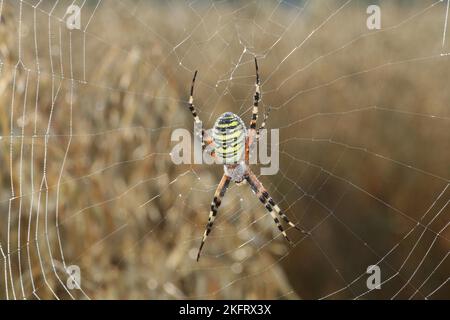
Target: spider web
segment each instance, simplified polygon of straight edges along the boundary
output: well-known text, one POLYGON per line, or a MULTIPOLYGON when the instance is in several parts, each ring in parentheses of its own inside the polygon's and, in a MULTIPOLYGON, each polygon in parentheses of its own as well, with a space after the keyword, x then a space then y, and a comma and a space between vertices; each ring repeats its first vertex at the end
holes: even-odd
POLYGON ((6 299, 172 298, 393 299, 426 299, 449 298, 450 145, 448 135, 450 120, 447 85, 450 53, 447 31, 449 1, 380 1, 382 29, 367 30, 367 1, 219 1, 165 2, 81 0, 77 1, 0 0, 0 155, 1 173, 0 296, 6 299), (170 133, 179 127, 193 130, 193 121, 186 107, 189 85, 195 69, 200 70, 194 99, 201 118, 209 127, 222 112, 231 110, 249 122, 255 81, 253 57, 259 60, 262 83, 262 112, 271 106, 268 128, 280 128, 280 170, 275 176, 259 176, 259 166, 252 168, 278 204, 294 222, 310 232, 308 236, 286 228, 295 245, 290 248, 248 186, 230 186, 199 262, 194 261, 212 199, 223 169, 217 166, 172 164, 170 133), (367 267, 377 264, 381 271, 381 289, 369 289, 367 267), (72 30, 66 26, 69 6, 80 7, 81 28, 72 30), (70 272, 72 266, 80 267, 80 279, 70 272))

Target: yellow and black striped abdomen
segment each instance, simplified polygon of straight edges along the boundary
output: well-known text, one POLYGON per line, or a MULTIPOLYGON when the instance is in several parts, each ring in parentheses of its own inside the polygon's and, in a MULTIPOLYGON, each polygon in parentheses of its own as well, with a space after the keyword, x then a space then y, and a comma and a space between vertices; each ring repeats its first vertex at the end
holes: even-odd
POLYGON ((215 152, 218 157, 223 160, 224 164, 237 164, 242 160, 245 149, 245 138, 247 134, 247 131, 242 119, 233 113, 228 112, 221 115, 217 120, 214 126, 213 133, 213 138, 215 145, 215 152))

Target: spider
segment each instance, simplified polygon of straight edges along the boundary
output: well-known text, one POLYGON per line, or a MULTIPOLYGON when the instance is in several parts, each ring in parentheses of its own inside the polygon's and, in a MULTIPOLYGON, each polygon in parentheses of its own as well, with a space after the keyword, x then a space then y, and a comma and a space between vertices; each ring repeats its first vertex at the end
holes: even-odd
MULTIPOLYGON (((216 121, 213 130, 212 137, 202 129, 199 133, 202 143, 202 147, 203 151, 208 148, 210 155, 220 160, 224 165, 224 174, 215 192, 210 211, 208 220, 197 255, 197 261, 199 261, 200 255, 206 240, 211 231, 219 207, 228 187, 231 181, 239 185, 247 182, 253 191, 265 207, 273 219, 279 230, 288 242, 293 245, 283 228, 276 214, 277 214, 290 226, 307 235, 307 233, 292 223, 270 196, 268 192, 249 167, 249 151, 258 140, 260 130, 265 129, 269 109, 264 115, 263 121, 259 129, 256 128, 258 116, 259 103, 261 100, 260 81, 258 63, 255 57, 256 78, 252 114, 250 125, 248 131, 244 123, 240 117, 231 112, 227 112, 221 115, 216 121)), ((197 125, 202 124, 194 105, 194 97, 193 99, 195 81, 197 76, 198 71, 195 71, 191 86, 189 102, 189 108, 197 125)))

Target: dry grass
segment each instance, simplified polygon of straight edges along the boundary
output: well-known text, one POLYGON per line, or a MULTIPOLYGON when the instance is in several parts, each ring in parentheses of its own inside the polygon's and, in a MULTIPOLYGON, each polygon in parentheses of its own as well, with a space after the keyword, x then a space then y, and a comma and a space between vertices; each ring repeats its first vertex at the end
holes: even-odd
MULTIPOLYGON (((62 17, 70 1, 60 1, 48 19, 51 3, 43 1, 35 11, 30 2, 23 3, 21 53, 17 33, 20 9, 15 1, 4 1, 0 34, 1 73, 0 84, 0 213, 0 243, 5 254, 12 253, 0 261, 11 263, 12 280, 17 298, 22 298, 21 281, 27 298, 32 298, 33 284, 39 298, 53 298, 51 287, 59 298, 71 298, 57 278, 67 281, 63 269, 53 270, 51 260, 63 261, 55 225, 58 220, 65 263, 81 266, 83 291, 91 298, 177 299, 182 298, 318 298, 346 286, 398 244, 395 250, 380 263, 384 278, 400 272, 380 290, 369 294, 365 298, 390 298, 406 283, 425 254, 425 262, 398 297, 407 298, 432 274, 415 298, 422 298, 448 278, 449 260, 433 271, 448 249, 448 190, 423 220, 419 220, 446 185, 450 176, 448 57, 440 57, 444 10, 442 3, 429 8, 431 0, 405 5, 383 4, 383 31, 371 33, 365 29, 365 4, 360 1, 346 7, 291 54, 292 49, 341 5, 341 1, 313 1, 299 19, 293 20, 298 12, 295 7, 261 4, 194 2, 191 8, 184 3, 150 5, 128 1, 103 1, 86 32, 69 31, 55 17, 62 17), (218 220, 199 264, 194 258, 208 212, 209 203, 221 173, 221 167, 173 165, 169 158, 171 130, 180 127, 192 128, 192 120, 185 106, 192 70, 200 69, 196 98, 201 117, 210 125, 216 116, 227 109, 247 117, 253 86, 252 52, 260 55, 263 89, 264 106, 274 105, 269 127, 281 129, 281 157, 280 174, 261 179, 288 214, 314 235, 304 239, 291 230, 287 231, 299 244, 290 249, 273 230, 272 222, 246 187, 231 189, 220 210, 218 220), (82 43, 86 37, 85 65, 82 43), (428 228, 418 243, 424 224, 428 228), (250 50, 242 55, 244 43, 250 50), (409 238, 401 239, 414 228, 409 238)), ((365 290, 365 277, 331 298, 353 298, 365 290)), ((13 297, 9 272, 7 281, 0 279, 0 298, 13 297)), ((448 298, 448 283, 432 298, 448 298)), ((82 22, 94 11, 95 1, 86 6, 82 22)), ((69 291, 76 299, 85 297, 80 291, 69 291)))

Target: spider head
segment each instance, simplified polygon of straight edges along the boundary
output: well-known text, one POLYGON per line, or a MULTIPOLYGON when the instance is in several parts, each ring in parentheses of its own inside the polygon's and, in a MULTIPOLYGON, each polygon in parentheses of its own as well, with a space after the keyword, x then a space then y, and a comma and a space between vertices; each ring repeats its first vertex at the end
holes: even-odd
POLYGON ((230 112, 226 112, 217 119, 215 123, 212 136, 215 144, 215 152, 218 158, 226 165, 238 164, 243 158, 245 150, 245 139, 247 135, 247 130, 241 118, 235 114, 230 112))

